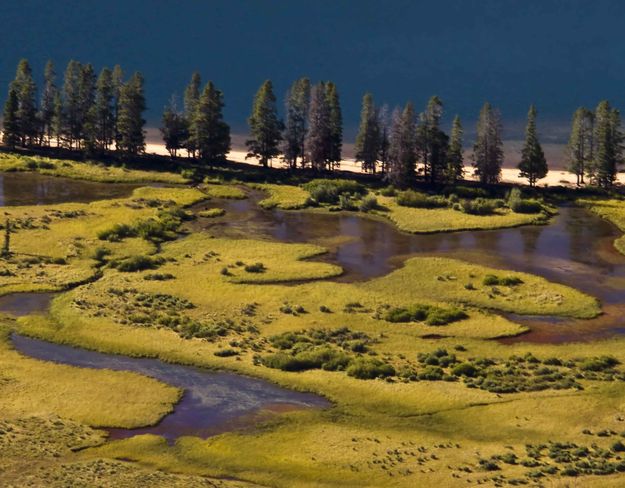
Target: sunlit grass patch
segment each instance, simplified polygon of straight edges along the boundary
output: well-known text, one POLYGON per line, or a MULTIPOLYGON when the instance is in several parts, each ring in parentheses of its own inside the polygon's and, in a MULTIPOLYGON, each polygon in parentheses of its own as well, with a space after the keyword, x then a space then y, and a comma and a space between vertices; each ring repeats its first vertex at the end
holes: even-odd
POLYGON ((35 171, 45 175, 56 176, 100 182, 115 183, 144 183, 153 182, 173 184, 180 184, 188 181, 179 174, 171 172, 161 172, 129 169, 118 166, 112 166, 94 162, 81 162, 55 159, 38 156, 24 156, 16 154, 4 153, 0 155, 0 171, 35 171))

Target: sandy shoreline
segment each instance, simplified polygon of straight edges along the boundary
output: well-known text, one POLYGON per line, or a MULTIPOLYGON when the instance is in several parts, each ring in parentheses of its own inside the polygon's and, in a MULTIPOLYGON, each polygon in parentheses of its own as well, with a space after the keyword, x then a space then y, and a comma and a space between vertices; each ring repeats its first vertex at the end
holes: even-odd
MULTIPOLYGON (((548 176, 538 181, 537 185, 542 187, 547 186, 575 186, 577 177, 573 174, 560 169, 549 170, 548 176)), ((507 183, 522 184, 527 184, 527 180, 519 177, 519 169, 512 167, 504 167, 502 170, 502 181, 507 183)), ((228 159, 232 162, 254 164, 255 159, 250 158, 245 160, 246 150, 239 148, 234 148, 228 155, 228 159)), ((351 158, 346 158, 340 162, 340 169, 357 173, 362 173, 361 165, 351 158)), ((161 155, 169 155, 163 143, 153 141, 146 144, 146 152, 161 155)), ((465 165, 465 174, 468 180, 476 180, 473 176, 473 168, 469 165, 465 165)), ((285 167, 285 163, 279 158, 272 160, 272 166, 278 168, 285 167)), ((625 173, 619 173, 616 181, 620 184, 625 184, 625 173)))

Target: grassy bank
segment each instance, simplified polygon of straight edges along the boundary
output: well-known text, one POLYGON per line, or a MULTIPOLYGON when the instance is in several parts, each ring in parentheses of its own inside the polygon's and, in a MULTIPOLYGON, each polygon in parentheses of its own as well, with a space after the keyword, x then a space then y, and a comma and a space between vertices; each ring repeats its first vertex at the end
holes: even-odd
POLYGON ((91 161, 84 162, 56 159, 39 156, 26 156, 9 153, 0 153, 0 172, 25 171, 32 171, 47 175, 107 183, 148 183, 181 184, 189 182, 186 178, 177 173, 164 171, 159 172, 125 168, 121 166, 114 166, 91 161))

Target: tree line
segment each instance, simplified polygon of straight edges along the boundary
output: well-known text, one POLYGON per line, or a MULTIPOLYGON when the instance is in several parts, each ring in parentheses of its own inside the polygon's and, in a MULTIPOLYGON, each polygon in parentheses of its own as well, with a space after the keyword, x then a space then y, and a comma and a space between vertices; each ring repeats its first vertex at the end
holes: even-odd
MULTIPOLYGON (((3 114, 3 143, 9 147, 61 147, 95 156, 114 151, 123 155, 139 155, 145 151, 144 113, 146 109, 143 75, 137 71, 126 80, 120 66, 103 68, 97 76, 92 65, 70 60, 59 85, 53 62, 46 63, 40 97, 28 60, 18 62, 15 79, 10 83, 3 114)), ((462 122, 457 114, 453 119, 449 136, 442 129, 444 106, 440 97, 432 96, 421 113, 416 113, 411 102, 390 111, 387 105, 378 106, 368 92, 363 98, 358 132, 355 143, 355 158, 365 173, 378 174, 397 187, 409 187, 418 179, 434 184, 453 184, 465 176, 465 157, 462 122)), ((270 79, 263 82, 254 97, 249 118, 248 158, 255 158, 265 168, 276 158, 281 158, 290 169, 307 168, 317 171, 335 171, 342 161, 343 129, 342 111, 337 87, 331 80, 312 84, 308 78, 300 78, 290 86, 284 100, 284 121, 279 115, 277 99, 270 79)), ((184 150, 188 157, 207 163, 225 160, 231 147, 230 127, 223 118, 224 94, 209 80, 203 87, 200 74, 195 72, 184 91, 182 108, 174 95, 164 108, 160 130, 167 149, 174 159, 184 150)), ((567 151, 568 170, 575 174, 578 186, 588 182, 603 187, 611 186, 623 161, 623 135, 619 111, 603 100, 594 111, 581 107, 575 111, 567 151)), ((483 185, 500 182, 504 154, 500 111, 486 102, 479 113, 475 140, 470 158, 474 174, 483 185)), ((528 112, 525 138, 518 167, 520 175, 532 186, 548 174, 548 165, 539 140, 536 124, 537 110, 532 104, 528 112)))
POLYGON ((29 62, 23 58, 18 64, 15 78, 10 84, 3 114, 3 143, 11 148, 20 147, 62 147, 71 150, 81 150, 90 155, 102 155, 113 148, 120 153, 134 155, 143 152, 145 147, 145 138, 143 113, 146 108, 143 76, 137 72, 125 80, 123 72, 119 64, 112 69, 104 67, 97 76, 92 65, 71 60, 66 67, 61 85, 57 84, 57 77, 54 65, 50 60, 45 66, 43 85, 40 97, 37 101, 37 88, 29 62))

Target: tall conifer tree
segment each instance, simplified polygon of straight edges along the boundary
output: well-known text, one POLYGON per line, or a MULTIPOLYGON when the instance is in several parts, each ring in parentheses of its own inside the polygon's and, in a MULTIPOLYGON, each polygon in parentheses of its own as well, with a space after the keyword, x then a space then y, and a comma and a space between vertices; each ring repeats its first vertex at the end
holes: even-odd
POLYGON ((593 154, 593 136, 594 116, 592 111, 580 106, 574 113, 570 137, 567 147, 568 164, 567 167, 568 171, 576 175, 576 180, 577 186, 584 184, 584 177, 589 168, 592 166, 593 154))
POLYGON ((224 104, 222 92, 215 87, 213 83, 209 81, 203 90, 198 102, 195 113, 195 119, 193 124, 194 136, 197 146, 199 157, 203 162, 211 163, 224 160, 230 149, 230 127, 224 122, 222 113, 224 104))
POLYGON ((8 96, 4 106, 3 117, 3 143, 11 148, 15 148, 21 141, 20 134, 20 129, 18 117, 19 104, 17 91, 15 86, 11 83, 9 90, 8 96))
POLYGON ((343 122, 338 91, 336 85, 332 82, 326 83, 326 93, 329 116, 329 134, 327 162, 330 170, 333 170, 339 166, 342 158, 343 122))
POLYGON ((536 185, 537 180, 544 178, 548 172, 548 166, 542 148, 538 139, 536 124, 536 110, 534 105, 531 105, 528 114, 524 146, 523 145, 521 161, 518 166, 520 173, 520 177, 527 178, 531 188, 536 185))
POLYGON ((473 148, 473 165, 475 169, 475 174, 479 179, 482 184, 493 184, 499 182, 501 175, 501 169, 503 162, 503 149, 501 136, 502 128, 499 112, 488 103, 485 103, 480 112, 477 127, 477 138, 473 148))
POLYGON ((390 183, 396 187, 403 188, 410 186, 413 182, 415 177, 416 151, 415 142, 415 116, 413 107, 411 103, 407 103, 405 107, 401 112, 397 109, 394 111, 392 124, 390 132, 389 161, 389 172, 387 176, 390 183))
POLYGON ((446 172, 448 182, 454 183, 463 178, 464 174, 463 145, 463 128, 459 117, 457 114, 453 120, 449 146, 447 153, 446 172))
POLYGON ((143 113, 146 108, 144 93, 144 85, 143 76, 137 72, 121 88, 119 104, 119 113, 117 126, 119 139, 117 149, 124 154, 129 155, 135 155, 141 153, 145 150, 145 137, 143 113))
POLYGON ((359 130, 356 138, 355 149, 355 160, 362 163, 362 168, 364 172, 375 173, 378 159, 380 155, 380 146, 381 138, 378 112, 374 104, 373 97, 369 92, 363 96, 359 130))
POLYGON ((252 113, 248 119, 248 123, 250 128, 250 139, 245 142, 248 148, 248 153, 246 157, 253 157, 258 159, 261 165, 266 167, 271 159, 280 154, 280 150, 279 145, 282 138, 282 123, 278 117, 276 105, 276 98, 273 92, 273 87, 270 80, 266 80, 261 86, 255 96, 252 109, 252 113))
POLYGON ((305 163, 305 141, 307 129, 308 114, 310 105, 310 82, 308 78, 302 78, 295 81, 288 92, 285 103, 286 113, 286 120, 284 134, 284 157, 290 168, 296 168, 298 157, 303 167, 305 163))
POLYGON ((309 114, 308 131, 306 141, 306 145, 307 157, 313 169, 319 171, 326 169, 329 160, 331 135, 330 130, 330 114, 326 92, 326 87, 325 83, 321 82, 312 87, 311 94, 311 100, 309 114))
POLYGON ((47 61, 44 71, 44 84, 41 96, 40 117, 41 142, 49 145, 52 138, 53 132, 54 102, 58 89, 56 85, 56 74, 52 61, 47 61))

